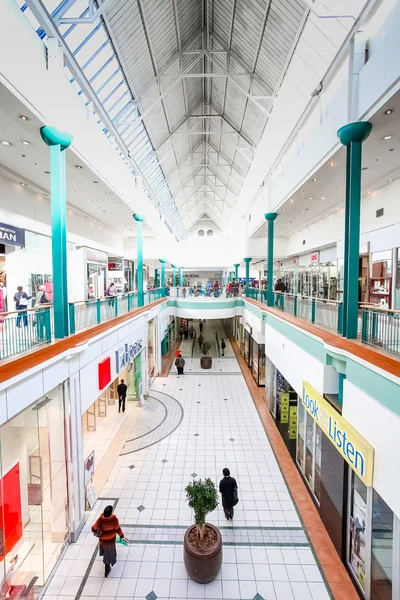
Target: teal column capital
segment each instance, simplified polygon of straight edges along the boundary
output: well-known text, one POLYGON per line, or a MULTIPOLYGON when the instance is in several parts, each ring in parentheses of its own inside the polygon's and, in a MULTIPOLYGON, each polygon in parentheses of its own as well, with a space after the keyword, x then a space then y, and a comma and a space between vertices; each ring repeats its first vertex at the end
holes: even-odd
POLYGON ((340 128, 337 133, 338 138, 341 143, 345 146, 349 146, 353 142, 357 142, 361 143, 365 141, 369 136, 371 132, 372 128, 372 124, 368 122, 361 121, 348 124, 340 128))
POLYGON ((277 218, 278 214, 279 213, 273 212, 268 212, 270 213, 265 213, 265 219, 268 221, 273 221, 277 218))
POLYGON ((73 135, 68 132, 61 132, 56 128, 52 126, 44 126, 40 128, 40 134, 44 142, 49 146, 55 146, 59 145, 62 151, 69 147, 73 139, 73 135))
POLYGON ((236 263, 233 265, 235 268, 235 269, 239 267, 240 265, 240 263, 236 263))
POLYGON ((177 265, 171 263, 171 267, 174 269, 176 269, 177 265))
POLYGON ((246 263, 250 263, 252 260, 252 258, 248 257, 247 257, 242 260, 246 263))
POLYGON ((167 259, 159 259, 159 261, 162 265, 163 264, 167 263, 167 259))
POLYGON ((134 213, 133 216, 134 220, 137 222, 143 222, 145 220, 143 216, 138 213, 134 213))

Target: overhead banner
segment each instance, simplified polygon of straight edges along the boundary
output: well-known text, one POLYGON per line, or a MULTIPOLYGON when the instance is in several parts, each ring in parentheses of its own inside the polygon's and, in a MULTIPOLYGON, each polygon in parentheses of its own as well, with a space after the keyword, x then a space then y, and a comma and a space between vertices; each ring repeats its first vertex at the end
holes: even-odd
POLYGON ((341 416, 309 383, 304 381, 303 384, 303 391, 302 404, 331 442, 366 486, 373 486, 373 480, 374 448, 341 416))

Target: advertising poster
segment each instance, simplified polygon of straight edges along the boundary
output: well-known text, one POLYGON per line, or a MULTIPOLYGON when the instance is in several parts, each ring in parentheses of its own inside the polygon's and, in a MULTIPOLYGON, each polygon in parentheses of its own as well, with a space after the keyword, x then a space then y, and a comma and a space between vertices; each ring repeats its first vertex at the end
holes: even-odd
POLYGON ((365 533, 366 513, 367 509, 366 504, 358 492, 354 489, 352 512, 352 516, 350 520, 351 541, 350 556, 350 563, 353 571, 362 589, 365 590, 365 556, 366 552, 365 537, 365 533))

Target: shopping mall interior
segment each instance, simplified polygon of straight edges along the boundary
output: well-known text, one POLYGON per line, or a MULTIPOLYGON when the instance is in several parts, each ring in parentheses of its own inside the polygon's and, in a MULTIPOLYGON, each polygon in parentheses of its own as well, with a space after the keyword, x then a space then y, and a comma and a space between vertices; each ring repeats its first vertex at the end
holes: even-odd
POLYGON ((0 40, 0 569, 2 598, 16 600, 179 600, 400 600, 400 309, 400 0, 49 0, 0 0, 2 33, 0 40), (110 505, 119 522, 105 518, 110 505))

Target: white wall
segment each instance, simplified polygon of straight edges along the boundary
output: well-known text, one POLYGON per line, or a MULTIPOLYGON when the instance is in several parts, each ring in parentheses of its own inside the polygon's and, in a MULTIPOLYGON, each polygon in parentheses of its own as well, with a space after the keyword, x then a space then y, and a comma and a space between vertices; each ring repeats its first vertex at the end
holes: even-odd
POLYGON ((251 312, 245 308, 243 310, 243 315, 241 320, 242 326, 246 325, 246 324, 252 328, 252 336, 259 345, 265 342, 264 324, 260 317, 251 312))
POLYGON ((343 417, 375 448, 374 475, 374 487, 396 515, 400 518, 400 462, 398 458, 400 454, 400 418, 387 409, 351 383, 346 380, 344 382, 343 417))
POLYGON ((265 327, 265 347, 266 355, 283 375, 299 395, 302 396, 303 384, 303 380, 307 381, 321 394, 331 391, 325 388, 325 374, 327 367, 322 363, 306 352, 301 348, 283 336, 267 323, 265 327))

